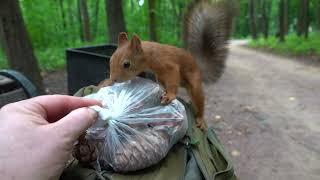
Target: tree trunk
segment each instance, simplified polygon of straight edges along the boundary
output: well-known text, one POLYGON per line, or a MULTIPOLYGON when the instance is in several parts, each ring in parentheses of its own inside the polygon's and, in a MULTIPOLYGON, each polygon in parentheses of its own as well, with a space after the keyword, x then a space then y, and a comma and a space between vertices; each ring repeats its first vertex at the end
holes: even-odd
POLYGON ((66 29, 66 22, 64 9, 63 4, 63 0, 59 0, 59 4, 60 10, 62 21, 62 26, 65 31, 66 29))
POLYGON ((284 5, 283 9, 284 7, 283 12, 284 10, 283 14, 284 13, 283 17, 284 15, 284 29, 285 35, 287 35, 289 31, 289 16, 288 12, 289 14, 289 9, 288 0, 283 0, 284 5))
POLYGON ((106 9, 108 29, 110 41, 112 43, 117 43, 118 35, 121 32, 126 32, 125 22, 123 12, 122 4, 122 0, 105 0, 106 9))
POLYGON ((263 32, 264 20, 262 14, 263 10, 263 6, 264 0, 255 0, 255 14, 257 29, 257 34, 259 37, 259 33, 262 32, 263 32))
POLYGON ((67 26, 71 27, 74 23, 74 16, 72 8, 74 4, 73 5, 72 1, 67 1, 67 9, 68 21, 67 26))
POLYGON ((263 25, 262 23, 263 28, 262 29, 264 37, 265 38, 267 39, 269 35, 269 16, 271 5, 271 3, 267 3, 266 0, 263 0, 262 5, 262 17, 263 25))
POLYGON ((87 0, 80 0, 79 4, 80 6, 80 12, 82 21, 80 22, 82 22, 83 36, 84 41, 91 41, 90 26, 90 21, 89 17, 87 4, 87 0))
POLYGON ((99 23, 98 18, 99 20, 99 5, 100 3, 99 2, 101 1, 97 0, 95 2, 94 17, 94 24, 92 34, 94 37, 97 37, 98 23, 99 23))
POLYGON ((18 0, 0 0, 0 40, 3 44, 10 68, 14 69, 22 73, 32 81, 38 89, 40 94, 44 93, 43 83, 38 64, 37 60, 33 52, 33 48, 26 29, 22 15, 18 0))
POLYGON ((285 40, 285 36, 288 32, 288 5, 287 0, 280 0, 279 5, 279 37, 281 42, 284 42, 285 40))
POLYGON ((78 17, 79 27, 79 32, 80 38, 83 42, 84 40, 84 38, 83 33, 84 35, 83 30, 83 25, 81 24, 83 24, 81 16, 82 16, 81 13, 80 5, 81 7, 80 2, 82 0, 77 0, 77 4, 78 14, 77 13, 78 17))
POLYGON ((156 26, 156 10, 155 6, 156 4, 156 0, 148 0, 149 12, 149 29, 150 37, 151 41, 157 41, 156 26))
POLYGON ((304 30, 303 30, 305 38, 308 38, 309 32, 309 26, 310 22, 309 15, 309 2, 311 1, 307 0, 304 0, 304 11, 303 15, 304 13, 303 17, 304 21, 303 19, 304 25, 304 30))
POLYGON ((316 6, 316 18, 317 26, 316 26, 318 31, 320 31, 320 0, 318 0, 316 6))
POLYGON ((130 8, 133 13, 135 7, 134 6, 134 0, 130 0, 130 8))
POLYGON ((298 36, 301 36, 303 33, 307 39, 308 36, 309 22, 309 0, 300 0, 299 11, 297 26, 297 32, 298 36))
POLYGON ((183 2, 179 2, 178 5, 178 17, 177 28, 177 32, 178 40, 181 39, 182 39, 182 28, 181 30, 182 23, 181 23, 183 20, 183 10, 185 7, 184 8, 184 4, 183 2))
POLYGON ((172 5, 173 10, 175 18, 177 19, 176 22, 176 26, 175 30, 177 35, 177 39, 181 39, 182 38, 181 35, 181 24, 183 13, 183 11, 182 13, 184 6, 182 5, 184 4, 179 1, 178 2, 176 1, 170 1, 172 5))
POLYGON ((74 31, 75 28, 74 28, 76 24, 75 22, 76 20, 74 18, 75 13, 74 12, 73 7, 77 7, 76 2, 68 0, 67 3, 67 22, 66 20, 67 24, 68 29, 69 27, 68 31, 70 32, 71 31, 74 33, 70 34, 69 33, 70 39, 72 42, 76 42, 74 41, 79 38, 77 34, 74 31))
POLYGON ((255 15, 254 4, 255 0, 249 0, 248 3, 249 20, 249 26, 251 31, 252 37, 253 39, 257 39, 257 28, 255 15))
POLYGON ((61 16, 62 27, 64 35, 65 37, 66 35, 66 39, 67 40, 63 41, 63 44, 67 46, 70 40, 71 38, 72 40, 72 36, 68 36, 67 34, 68 34, 67 26, 66 17, 65 10, 64 12, 63 0, 58 0, 59 8, 60 12, 59 12, 61 16))

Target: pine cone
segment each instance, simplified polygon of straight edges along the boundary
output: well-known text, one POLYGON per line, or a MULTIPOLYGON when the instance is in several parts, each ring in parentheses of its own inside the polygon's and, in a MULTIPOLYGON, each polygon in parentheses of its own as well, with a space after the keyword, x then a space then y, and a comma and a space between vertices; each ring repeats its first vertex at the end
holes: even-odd
POLYGON ((90 163, 94 161, 96 161, 97 157, 97 153, 94 144, 90 143, 85 139, 85 135, 83 135, 79 138, 78 142, 79 143, 75 145, 73 151, 73 155, 80 163, 84 163, 86 164, 90 163))

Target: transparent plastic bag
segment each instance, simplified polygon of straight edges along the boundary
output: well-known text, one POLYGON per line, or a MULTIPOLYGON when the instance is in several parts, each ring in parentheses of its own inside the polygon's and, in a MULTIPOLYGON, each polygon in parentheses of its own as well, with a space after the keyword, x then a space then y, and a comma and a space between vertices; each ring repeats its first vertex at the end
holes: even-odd
POLYGON ((164 92, 159 85, 149 80, 137 77, 135 79, 122 83, 100 89, 97 93, 86 96, 86 98, 90 98, 98 100, 102 102, 103 108, 95 106, 92 108, 99 112, 99 119, 94 125, 87 130, 86 139, 89 143, 93 143, 96 148, 98 168, 105 169, 111 166, 115 172, 124 172, 133 171, 145 168, 155 164, 165 157, 171 147, 181 139, 185 134, 187 130, 187 119, 185 109, 182 103, 177 100, 172 101, 169 105, 161 105, 160 100, 164 92))

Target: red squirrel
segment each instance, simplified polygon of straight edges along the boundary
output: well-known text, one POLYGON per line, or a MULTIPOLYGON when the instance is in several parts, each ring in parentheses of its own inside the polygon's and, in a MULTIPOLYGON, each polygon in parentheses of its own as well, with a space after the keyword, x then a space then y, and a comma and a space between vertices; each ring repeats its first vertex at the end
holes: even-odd
MULTIPOLYGON (((152 70, 155 74, 159 82, 163 85, 166 90, 166 94, 162 97, 162 102, 167 103, 176 98, 177 88, 181 85, 187 89, 190 95, 196 111, 196 121, 198 127, 205 128, 206 125, 203 119, 204 109, 204 94, 202 88, 202 81, 207 82, 216 82, 222 74, 224 69, 226 56, 228 51, 227 46, 227 42, 230 36, 232 20, 236 11, 233 9, 234 5, 233 0, 222 1, 211 3, 207 0, 195 0, 190 5, 185 15, 183 30, 183 38, 186 50, 171 46, 153 42, 141 41, 139 37, 134 35, 130 41, 125 33, 120 33, 118 39, 118 48, 112 56, 110 66, 110 79, 100 82, 100 87, 110 85, 113 81, 121 82, 133 78, 145 70, 152 70)), ((74 156, 82 163, 92 162, 96 160, 95 148, 86 142, 84 135, 79 140, 79 144, 75 147, 74 156)))
POLYGON ((100 83, 100 87, 108 86, 115 82, 123 82, 131 79, 135 77, 139 74, 147 70, 151 70, 155 75, 158 81, 165 88, 165 93, 161 99, 161 104, 167 104, 176 98, 177 91, 179 86, 186 88, 196 112, 196 126, 202 129, 206 129, 206 124, 203 118, 204 114, 204 94, 202 86, 203 80, 211 80, 215 82, 221 75, 223 71, 227 52, 227 43, 231 29, 232 18, 226 6, 222 3, 211 4, 207 1, 201 0, 191 4, 185 16, 184 29, 184 39, 186 46, 186 50, 172 46, 148 41, 141 41, 139 37, 135 34, 129 41, 127 34, 123 32, 118 35, 118 47, 112 56, 110 62, 110 78, 100 83))

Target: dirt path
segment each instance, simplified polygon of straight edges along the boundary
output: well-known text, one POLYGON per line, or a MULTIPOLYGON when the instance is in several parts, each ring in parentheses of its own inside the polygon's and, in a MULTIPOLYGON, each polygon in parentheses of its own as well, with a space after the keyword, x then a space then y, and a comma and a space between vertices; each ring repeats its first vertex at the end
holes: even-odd
MULTIPOLYGON (((220 139, 230 153, 235 164, 238 177, 242 180, 282 180, 286 179, 295 180, 305 179, 310 180, 320 180, 320 174, 320 67, 314 67, 284 58, 253 51, 243 48, 238 45, 232 45, 226 71, 218 83, 214 85, 207 85, 205 88, 207 95, 206 115, 209 125, 214 127, 220 139)), ((45 80, 49 93, 61 93, 66 94, 66 75, 64 71, 50 73, 45 80)))
POLYGON ((240 179, 245 180, 281 180, 285 179, 296 180, 306 179, 311 180, 320 180, 320 174, 320 67, 314 67, 303 64, 284 58, 267 54, 259 53, 236 45, 232 45, 227 64, 226 72, 217 84, 206 87, 206 91, 208 95, 207 104, 207 119, 209 124, 215 127, 217 133, 224 144, 231 154, 236 167, 236 172, 240 179))

